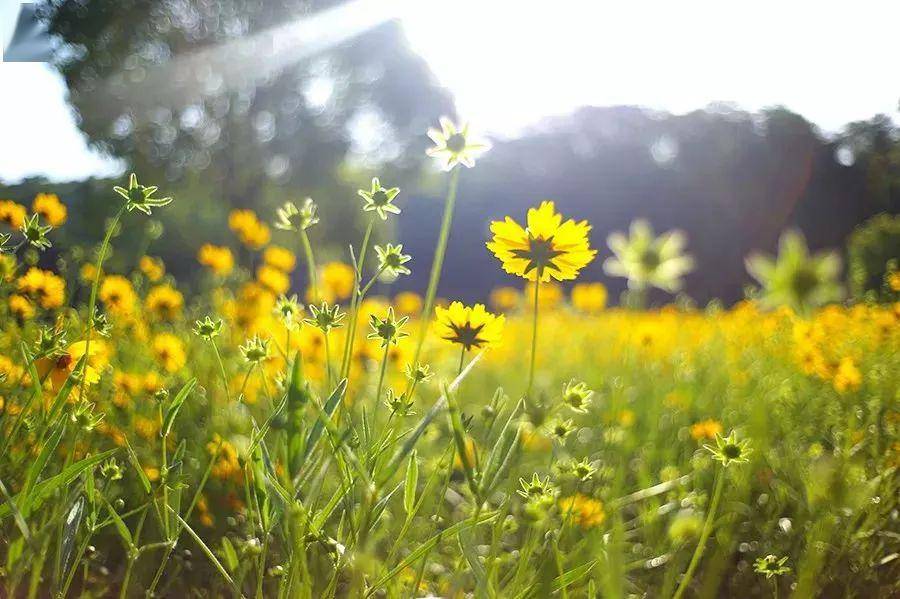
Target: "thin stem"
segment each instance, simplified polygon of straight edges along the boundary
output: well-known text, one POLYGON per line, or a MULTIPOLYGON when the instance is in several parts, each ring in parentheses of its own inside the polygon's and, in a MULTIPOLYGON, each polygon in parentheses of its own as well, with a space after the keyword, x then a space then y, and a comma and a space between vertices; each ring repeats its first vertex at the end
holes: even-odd
POLYGON ((533 310, 531 357, 527 391, 525 396, 530 398, 532 392, 536 361, 538 329, 539 300, 540 280, 541 276, 539 272, 534 283, 533 310))
POLYGON ((326 367, 327 375, 327 388, 332 390, 332 382, 333 378, 332 369, 332 365, 328 331, 323 331, 325 354, 326 367))
POLYGON ((223 390, 226 400, 227 404, 229 400, 228 384, 228 380, 226 372, 222 358, 220 352, 214 339, 211 338, 210 340, 213 347, 214 351, 219 367, 223 383, 223 390))
POLYGON ((464 365, 465 358, 466 352, 466 348, 463 344, 461 351, 457 374, 457 378, 462 372, 464 365))
POLYGON ((700 561, 704 552, 707 540, 710 535, 724 486, 725 479, 724 472, 724 468, 717 469, 713 495, 699 541, 686 571, 672 599, 680 599, 687 588, 700 561))
POLYGON ((418 362, 424 342, 427 336, 431 315, 434 305, 438 285, 441 275, 442 267, 453 219, 453 214, 456 199, 460 167, 456 167, 452 173, 445 203, 441 227, 435 251, 423 308, 420 319, 420 328, 416 348, 412 362, 413 365, 418 362))
POLYGON ((380 400, 383 383, 385 376, 387 362, 390 345, 389 343, 385 344, 385 345, 381 364, 379 378, 375 397, 376 405, 380 400))
POLYGON ((300 234, 301 240, 304 248, 306 259, 309 282, 312 288, 312 298, 314 303, 319 303, 319 291, 317 281, 315 261, 312 247, 305 229, 301 229, 300 234))
POLYGON ((354 282, 350 310, 350 316, 341 364, 341 377, 345 378, 349 371, 349 366, 355 339, 355 333, 357 325, 359 304, 361 300, 360 286, 365 259, 374 223, 374 216, 368 223, 362 242, 359 259, 355 266, 354 273, 354 282))

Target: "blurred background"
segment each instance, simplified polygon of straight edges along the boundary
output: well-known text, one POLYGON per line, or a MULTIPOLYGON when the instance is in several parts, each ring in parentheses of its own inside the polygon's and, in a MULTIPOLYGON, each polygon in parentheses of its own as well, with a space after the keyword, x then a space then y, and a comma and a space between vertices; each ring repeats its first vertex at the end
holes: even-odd
POLYGON ((799 227, 813 248, 847 248, 853 231, 876 215, 887 214, 858 235, 867 246, 855 287, 878 286, 887 259, 900 256, 897 216, 900 205, 900 82, 896 75, 896 35, 900 5, 869 0, 834 8, 813 2, 635 2, 616 7, 597 2, 419 1, 183 0, 57 0, 29 5, 1 0, 0 35, 5 57, 0 67, 0 198, 28 204, 37 192, 56 193, 69 206, 70 222, 54 237, 61 245, 96 241, 118 198, 110 190, 131 169, 178 201, 156 215, 166 234, 157 240, 150 231, 116 243, 121 254, 139 250, 160 256, 185 287, 191 284, 197 248, 205 241, 236 245, 226 225, 231 208, 251 208, 271 222, 275 205, 312 195, 324 215, 312 234, 325 258, 348 260, 347 243, 358 243, 364 218, 356 192, 374 175, 403 191, 397 202, 404 212, 377 235, 399 239, 413 256, 412 276, 400 281, 401 288, 424 290, 447 180, 427 158, 425 130, 444 114, 470 121, 495 147, 464 174, 440 295, 484 300, 493 286, 512 283, 483 248, 489 220, 509 214, 521 220, 527 207, 549 197, 567 215, 593 222, 592 241, 602 252, 582 278, 604 281, 614 300, 624 285, 602 274, 606 235, 644 217, 658 230, 684 229, 697 264, 685 288, 697 302, 740 300, 748 282, 742 259, 752 250, 772 251, 783 228, 799 227))

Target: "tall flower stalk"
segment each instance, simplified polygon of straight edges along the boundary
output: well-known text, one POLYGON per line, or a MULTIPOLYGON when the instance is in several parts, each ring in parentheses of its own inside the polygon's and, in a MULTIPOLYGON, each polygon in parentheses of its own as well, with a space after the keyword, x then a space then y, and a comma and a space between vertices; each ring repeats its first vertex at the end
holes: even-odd
POLYGON ((588 236, 591 226, 585 221, 563 220, 563 216, 555 211, 554 201, 545 201, 537 208, 532 208, 528 210, 526 227, 521 226, 508 216, 502 221, 491 222, 492 241, 487 242, 487 248, 501 261, 503 268, 507 273, 521 277, 534 283, 531 358, 526 397, 532 395, 536 361, 540 284, 554 279, 558 281, 575 279, 583 268, 593 260, 597 252, 590 248, 588 236))

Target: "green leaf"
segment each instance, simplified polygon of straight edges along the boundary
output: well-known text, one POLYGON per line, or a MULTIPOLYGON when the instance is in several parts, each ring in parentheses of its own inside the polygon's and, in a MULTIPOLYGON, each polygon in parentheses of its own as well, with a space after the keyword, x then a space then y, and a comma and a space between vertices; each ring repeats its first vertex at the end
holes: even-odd
MULTIPOLYGON (((72 482, 87 469, 96 465, 116 453, 119 449, 113 449, 85 458, 72 464, 56 475, 36 484, 27 501, 27 510, 28 514, 41 506, 44 500, 56 491, 72 482)), ((0 507, 0 520, 11 514, 7 503, 0 507)), ((17 503, 21 501, 21 492, 16 498, 17 503)))
POLYGON ((485 466, 484 472, 482 476, 481 489, 482 496, 488 496, 496 487, 503 478, 510 467, 515 453, 519 445, 520 433, 518 418, 520 412, 524 407, 524 401, 520 400, 509 416, 499 435, 498 440, 494 444, 485 466))
POLYGON ((233 545, 227 537, 223 535, 221 542, 222 548, 222 552, 225 561, 225 565, 230 572, 236 570, 239 564, 237 553, 233 545))
MULTIPOLYGON (((483 592, 486 584, 486 572, 472 543, 471 534, 472 530, 462 530, 456 535, 463 554, 477 583, 477 588, 483 592)), ((480 593, 475 594, 480 595, 480 593)))
POLYGON ((26 478, 20 493, 26 500, 52 455, 55 451, 65 431, 65 421, 61 421, 54 429, 50 436, 44 442, 39 454, 27 471, 26 478))
POLYGON ((423 543, 396 566, 371 586, 367 596, 373 595, 376 590, 392 579, 405 569, 429 552, 446 536, 456 535, 461 531, 491 521, 497 517, 498 512, 486 512, 474 519, 470 518, 457 523, 438 533, 423 543))
POLYGON ((3 508, 8 506, 8 510, 14 515, 14 519, 16 524, 23 536, 23 538, 29 542, 31 541, 31 534, 28 526, 21 512, 18 507, 16 502, 10 495, 5 485, 0 480, 0 494, 1 492, 5 501, 3 508))
POLYGON ((560 590, 570 585, 579 580, 588 574, 596 564, 598 560, 594 559, 562 574, 554 579, 552 583, 552 591, 555 592, 560 590))
POLYGON ((311 429, 307 439, 303 456, 304 462, 314 449, 320 438, 325 425, 323 419, 327 418, 330 419, 343 397, 347 384, 347 380, 343 379, 338 385, 326 401, 323 407, 319 417, 311 429))
POLYGON ((115 527, 126 546, 129 551, 133 551, 135 549, 133 538, 129 529, 115 509, 102 494, 100 496, 109 513, 115 527))
POLYGON ((240 596, 240 591, 234 581, 210 549, 190 526, 179 515, 169 508, 180 523, 184 530, 187 530, 190 535, 199 546, 206 556, 231 587, 235 590, 236 594, 240 596))
POLYGON ((415 506, 416 492, 418 480, 418 472, 417 455, 415 449, 410 455, 406 475, 403 501, 406 514, 411 515, 415 506))
POLYGON ((163 438, 167 437, 173 424, 174 420, 187 397, 193 389, 197 382, 197 378, 192 378, 184 385, 172 401, 169 406, 165 414, 163 425, 160 434, 163 438))
POLYGON ((63 528, 61 548, 61 556, 62 572, 68 572, 75 540, 83 517, 85 502, 83 494, 73 504, 67 514, 63 528))
POLYGON ((152 490, 151 484, 141 465, 139 460, 126 435, 123 435, 127 451, 129 462, 137 473, 142 486, 147 494, 150 494, 152 490))
POLYGON ((456 403, 452 393, 445 387, 443 390, 444 395, 448 400, 448 418, 451 430, 456 444, 457 450, 469 488, 478 504, 481 504, 481 496, 476 474, 475 469, 475 461, 478 459, 473 455, 476 450, 473 443, 471 446, 472 457, 469 456, 470 445, 467 441, 467 434, 462 423, 459 407, 456 403))

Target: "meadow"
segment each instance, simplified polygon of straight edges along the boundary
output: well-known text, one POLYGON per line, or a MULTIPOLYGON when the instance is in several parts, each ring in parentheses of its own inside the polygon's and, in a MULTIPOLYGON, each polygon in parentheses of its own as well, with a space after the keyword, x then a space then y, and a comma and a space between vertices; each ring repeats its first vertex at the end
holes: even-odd
POLYGON ((437 294, 461 173, 488 147, 444 120, 430 152, 447 171, 447 194, 428 287, 420 293, 377 295, 371 290, 427 265, 409 258, 399 243, 371 244, 372 232, 388 219, 402 218, 400 191, 374 179, 353 198, 369 218, 366 233, 342 261, 318 262, 306 231, 319 221, 314 200, 288 201, 273 215, 238 209, 230 214, 231 246, 197 243, 198 279, 181 287, 154 255, 137 256, 131 269, 110 273, 104 266, 119 236, 174 200, 134 176, 111 192, 106 238, 76 261, 54 253, 54 229, 65 226, 68 207, 56 196, 39 195, 30 206, 0 200, 3 254, 0 258, 0 544, 2 596, 12 597, 785 597, 896 597, 900 592, 899 438, 900 273, 884 280, 894 304, 845 300, 836 253, 810 254, 800 233, 786 231, 776 257, 748 256, 747 267, 760 285, 738 305, 693 307, 681 290, 681 278, 694 267, 686 238, 676 231, 657 236, 644 221, 605 241, 590 238, 590 223, 569 219, 563 202, 536 202, 533 210, 493 223, 484 256, 509 273, 509 286, 491 290, 489 304, 468 306, 437 294), (609 275, 627 277, 630 289, 621 306, 609 308, 604 285, 579 278, 582 267, 602 259, 609 275), (649 306, 650 287, 672 293, 672 304, 649 306))

